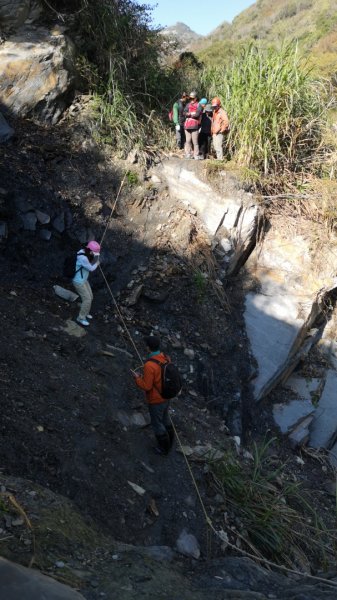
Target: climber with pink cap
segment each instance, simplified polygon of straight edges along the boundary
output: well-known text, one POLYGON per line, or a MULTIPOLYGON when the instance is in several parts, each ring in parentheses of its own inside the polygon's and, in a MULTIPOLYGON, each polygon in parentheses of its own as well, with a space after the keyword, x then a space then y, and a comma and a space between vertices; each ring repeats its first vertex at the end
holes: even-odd
POLYGON ((90 241, 85 248, 77 252, 75 272, 75 275, 72 281, 75 289, 81 299, 81 303, 79 316, 77 318, 77 322, 85 327, 89 326, 92 316, 90 313, 93 295, 88 279, 89 273, 96 270, 99 265, 100 245, 97 241, 90 241))

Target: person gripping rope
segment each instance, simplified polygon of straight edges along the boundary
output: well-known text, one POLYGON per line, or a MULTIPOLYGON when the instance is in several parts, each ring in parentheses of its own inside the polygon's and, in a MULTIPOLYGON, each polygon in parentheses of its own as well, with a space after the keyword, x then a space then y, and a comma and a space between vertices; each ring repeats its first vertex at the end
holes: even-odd
POLYGON ((152 428, 157 439, 158 445, 154 450, 159 454, 163 455, 167 455, 172 446, 174 437, 174 431, 169 418, 169 407, 170 401, 165 399, 161 396, 162 386, 162 379, 161 366, 156 362, 163 363, 170 362, 170 358, 160 351, 160 339, 156 336, 149 336, 143 339, 149 353, 144 366, 143 377, 140 373, 132 371, 136 385, 145 392, 151 421, 152 428))
POLYGON ((75 271, 75 275, 72 281, 74 287, 81 299, 80 311, 77 320, 78 323, 86 327, 90 325, 89 321, 93 318, 90 313, 93 296, 92 290, 89 281, 88 282, 89 273, 95 271, 99 265, 100 245, 97 241, 90 241, 84 249, 80 250, 77 255, 75 271))

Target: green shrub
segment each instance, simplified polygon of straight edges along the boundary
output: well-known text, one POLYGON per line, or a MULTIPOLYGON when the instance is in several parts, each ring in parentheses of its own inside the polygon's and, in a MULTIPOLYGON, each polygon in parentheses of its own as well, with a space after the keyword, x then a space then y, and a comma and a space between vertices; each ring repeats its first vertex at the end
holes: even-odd
MULTIPOLYGON (((172 143, 169 131, 158 119, 167 114, 172 100, 178 93, 181 83, 172 68, 164 66, 165 40, 151 24, 151 10, 148 5, 129 0, 55 0, 52 7, 61 13, 62 19, 68 24, 71 34, 75 36, 80 58, 78 62, 83 86, 95 95, 95 110, 98 127, 96 134, 99 138, 113 145, 119 153, 125 156, 135 145, 140 149, 150 146, 155 146, 160 149, 172 143)), ((55 19, 55 13, 45 5, 46 17, 55 19)))

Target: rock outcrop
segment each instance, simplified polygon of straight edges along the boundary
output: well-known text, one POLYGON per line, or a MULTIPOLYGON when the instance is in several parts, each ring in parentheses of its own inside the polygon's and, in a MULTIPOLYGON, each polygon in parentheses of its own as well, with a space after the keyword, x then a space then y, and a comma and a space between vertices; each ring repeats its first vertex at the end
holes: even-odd
MULTIPOLYGON (((260 210, 250 193, 246 193, 242 188, 233 186, 233 182, 223 182, 223 193, 215 189, 209 182, 205 181, 202 175, 193 162, 189 163, 185 161, 172 159, 163 163, 162 171, 169 187, 171 196, 181 201, 187 206, 193 207, 213 242, 213 247, 218 243, 222 251, 224 262, 223 266, 227 276, 236 274, 244 263, 255 246, 256 234, 260 210)), ((224 170, 223 175, 229 175, 224 170)))
POLYGON ((59 119, 72 97, 75 77, 74 57, 75 53, 73 43, 58 29, 52 31, 42 28, 25 26, 0 46, 0 107, 5 113, 21 117, 31 117, 39 121, 49 123, 56 123, 59 119))

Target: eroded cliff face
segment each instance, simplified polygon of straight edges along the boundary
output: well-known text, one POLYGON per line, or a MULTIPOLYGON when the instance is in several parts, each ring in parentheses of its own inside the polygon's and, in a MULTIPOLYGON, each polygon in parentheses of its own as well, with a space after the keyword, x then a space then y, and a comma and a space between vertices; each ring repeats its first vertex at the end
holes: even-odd
POLYGON ((75 81, 75 47, 64 31, 57 26, 50 29, 39 24, 39 17, 41 13, 41 4, 36 2, 14 0, 13 2, 0 1, 0 26, 4 36, 3 42, 0 46, 0 110, 8 117, 28 117, 38 121, 51 124, 57 122, 70 102, 73 96, 75 81))

